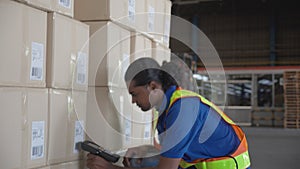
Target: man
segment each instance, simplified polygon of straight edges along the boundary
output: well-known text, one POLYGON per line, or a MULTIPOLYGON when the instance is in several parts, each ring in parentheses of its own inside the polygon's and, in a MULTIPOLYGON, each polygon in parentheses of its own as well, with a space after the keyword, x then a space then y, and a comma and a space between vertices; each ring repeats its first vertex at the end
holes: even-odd
MULTIPOLYGON (((160 153, 159 162, 157 166, 144 168, 163 169, 191 168, 204 169, 244 169, 250 167, 250 159, 248 153, 248 148, 246 139, 242 130, 237 126, 215 105, 196 93, 186 90, 182 90, 176 81, 170 74, 166 68, 161 68, 157 62, 150 58, 140 58, 132 63, 126 71, 125 78, 128 90, 132 97, 132 103, 140 107, 144 112, 154 108, 160 113, 157 125, 157 129, 159 133, 161 146, 160 153)), ((130 157, 124 157, 124 161, 125 167, 119 167, 107 162, 102 158, 89 154, 87 161, 87 166, 91 169, 109 169, 130 168, 130 157)), ((139 151, 138 147, 133 151, 139 151)))

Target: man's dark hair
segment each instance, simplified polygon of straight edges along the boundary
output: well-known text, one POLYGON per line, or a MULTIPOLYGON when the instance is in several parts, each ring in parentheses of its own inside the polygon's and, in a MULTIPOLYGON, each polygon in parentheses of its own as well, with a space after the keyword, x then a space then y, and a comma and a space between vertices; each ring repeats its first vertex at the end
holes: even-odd
POLYGON ((154 59, 150 58, 140 58, 131 63, 126 72, 124 77, 126 82, 134 82, 136 87, 137 86, 142 86, 147 84, 151 82, 151 81, 155 81, 161 84, 164 91, 166 91, 170 86, 174 85, 178 86, 178 85, 175 80, 171 75, 172 74, 168 73, 169 70, 160 67, 160 66, 154 59))

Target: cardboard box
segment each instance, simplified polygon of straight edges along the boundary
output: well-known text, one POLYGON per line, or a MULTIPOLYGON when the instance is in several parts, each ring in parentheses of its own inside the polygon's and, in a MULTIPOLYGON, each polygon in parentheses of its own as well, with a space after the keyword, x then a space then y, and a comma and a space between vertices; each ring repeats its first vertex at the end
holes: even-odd
POLYGON ((141 109, 135 106, 131 103, 131 97, 126 89, 111 87, 89 87, 88 97, 87 116, 87 134, 90 139, 91 140, 111 151, 115 152, 124 150, 130 147, 133 147, 145 144, 152 144, 152 115, 152 111, 142 112, 141 109))
POLYGON ((109 21, 105 21, 101 22, 86 22, 86 24, 90 25, 90 43, 89 74, 89 86, 100 86, 105 87, 109 86, 120 87, 126 87, 124 80, 124 75, 126 70, 129 65, 130 41, 130 32, 113 23, 109 21))
POLYGON ((47 87, 51 88, 64 89, 73 89, 78 90, 87 91, 88 81, 88 72, 89 50, 89 26, 85 24, 70 18, 64 16, 57 13, 48 13, 48 36, 47 71, 47 87))
POLYGON ((1 141, 0 150, 1 148, 0 157, 1 161, 0 168, 31 168, 45 166, 46 162, 48 132, 47 128, 48 122, 48 113, 47 109, 48 105, 48 90, 46 89, 20 88, 10 87, 0 87, 0 102, 2 117, 0 120, 0 127, 1 141))
POLYGON ((63 90, 49 89, 49 138, 48 155, 47 164, 49 165, 77 160, 82 159, 82 152, 78 152, 75 146, 77 142, 83 141, 85 138, 86 112, 87 93, 82 91, 73 91, 63 90))
POLYGON ((166 0, 165 3, 165 8, 164 12, 165 10, 164 25, 164 31, 163 35, 164 35, 163 39, 163 43, 168 49, 169 45, 170 34, 171 24, 171 14, 172 2, 170 0, 166 0))
POLYGON ((143 57, 152 57, 152 41, 148 38, 142 34, 134 32, 131 33, 130 51, 130 58, 131 56, 130 62, 132 62, 137 59, 143 57))
POLYGON ((51 0, 53 5, 52 4, 54 11, 67 16, 73 17, 74 15, 74 1, 79 1, 77 0, 51 0))
POLYGON ((48 11, 53 11, 53 0, 16 0, 26 4, 27 5, 43 10, 48 11))
POLYGON ((74 0, 16 0, 22 2, 28 5, 32 6, 36 8, 50 12, 57 12, 64 15, 71 17, 73 17, 74 13, 74 0))
POLYGON ((81 21, 108 21, 108 20, 120 23, 123 25, 133 28, 135 27, 135 16, 136 0, 86 0, 84 1, 79 0, 75 1, 75 18, 81 21))
POLYGON ((153 42, 152 45, 152 57, 161 65, 162 65, 164 61, 169 62, 171 58, 171 50, 168 48, 159 43, 155 42, 153 42))
POLYGON ((147 23, 148 15, 146 8, 146 1, 144 0, 137 0, 135 1, 136 9, 136 13, 135 17, 136 29, 137 32, 141 32, 146 33, 147 31, 147 25, 148 27, 147 23))
POLYGON ((146 33, 147 33, 153 38, 154 38, 155 30, 156 16, 157 9, 156 8, 156 0, 146 0, 146 6, 147 20, 146 18, 147 28, 146 33))
POLYGON ((157 42, 162 43, 163 43, 164 32, 165 16, 165 10, 166 0, 155 0, 155 18, 154 25, 155 23, 154 34, 154 38, 157 42))
POLYGON ((0 19, 1 25, 0 38, 0 48, 1 52, 0 63, 0 85, 5 86, 14 86, 37 87, 46 87, 46 42, 47 18, 46 13, 13 1, 7 0, 2 0, 0 3, 0 19))
POLYGON ((60 163, 62 164, 53 165, 49 166, 49 168, 47 169, 83 169, 84 167, 84 162, 82 161, 72 161, 74 162, 60 163))
POLYGON ((153 143, 153 138, 152 138, 154 133, 152 131, 152 110, 151 110, 144 112, 137 106, 134 103, 133 107, 132 118, 132 123, 131 121, 132 127, 132 133, 131 138, 132 136, 132 142, 131 146, 133 147, 147 144, 149 145, 153 143))
POLYGON ((146 32, 153 40, 166 46, 167 47, 169 47, 170 26, 171 24, 171 12, 172 2, 168 0, 146 0, 146 11, 147 15, 146 20, 147 21, 146 32))
POLYGON ((121 90, 116 88, 100 87, 89 87, 88 93, 87 120, 87 136, 93 141, 109 150, 113 151, 117 151, 123 148, 124 146, 122 130, 123 130, 123 125, 121 122, 124 116, 119 112, 126 112, 126 115, 131 113, 131 108, 124 107, 124 97, 121 90))

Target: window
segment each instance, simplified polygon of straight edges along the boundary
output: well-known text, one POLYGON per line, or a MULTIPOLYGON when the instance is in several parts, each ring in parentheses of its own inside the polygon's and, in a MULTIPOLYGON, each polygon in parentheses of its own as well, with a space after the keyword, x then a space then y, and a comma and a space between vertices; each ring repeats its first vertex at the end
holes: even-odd
POLYGON ((252 88, 252 78, 251 74, 247 74, 243 75, 229 75, 228 78, 228 84, 227 95, 228 99, 227 100, 228 106, 251 106, 252 88))
POLYGON ((273 84, 272 79, 272 75, 270 74, 265 75, 263 74, 257 76, 257 105, 260 107, 272 107, 273 102, 272 99, 272 88, 273 84))
POLYGON ((283 79, 283 75, 281 74, 275 74, 274 77, 274 82, 275 92, 274 90, 275 95, 274 97, 275 107, 283 107, 284 105, 284 96, 283 79))

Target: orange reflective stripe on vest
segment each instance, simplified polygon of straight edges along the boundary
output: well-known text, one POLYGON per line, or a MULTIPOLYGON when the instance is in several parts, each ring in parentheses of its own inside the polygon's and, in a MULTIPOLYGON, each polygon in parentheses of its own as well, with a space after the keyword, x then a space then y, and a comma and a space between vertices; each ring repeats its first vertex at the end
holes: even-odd
POLYGON ((201 102, 209 106, 217 112, 218 112, 221 117, 229 124, 233 127, 234 130, 240 141, 240 144, 235 152, 226 157, 222 157, 206 159, 198 159, 192 162, 187 162, 182 159, 179 165, 183 168, 187 168, 193 166, 194 166, 198 169, 233 169, 237 168, 242 169, 246 168, 250 166, 250 160, 248 152, 248 147, 245 135, 241 128, 234 123, 221 109, 203 97, 202 96, 190 91, 186 90, 177 89, 173 94, 170 99, 170 103, 168 109, 166 110, 166 114, 170 108, 177 100, 188 97, 195 97, 199 98, 201 102))

